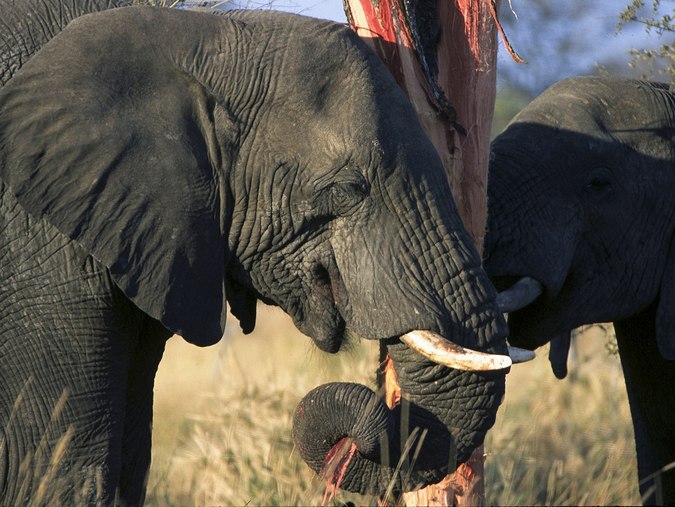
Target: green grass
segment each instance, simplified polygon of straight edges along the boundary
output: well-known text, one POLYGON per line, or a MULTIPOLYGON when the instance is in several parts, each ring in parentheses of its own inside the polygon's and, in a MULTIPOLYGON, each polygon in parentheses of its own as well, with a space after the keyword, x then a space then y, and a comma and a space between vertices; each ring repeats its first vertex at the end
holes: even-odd
MULTIPOLYGON (((308 338, 298 333, 280 311, 260 307, 258 327, 251 336, 233 335, 224 344, 201 350, 173 337, 159 371, 156 390, 153 461, 149 483, 147 504, 167 506, 206 505, 315 505, 320 503, 325 489, 294 451, 290 435, 292 414, 298 401, 312 388, 327 381, 346 380, 373 384, 377 348, 371 343, 354 344, 347 352, 334 357, 316 351, 308 338)), ((618 358, 607 354, 602 336, 584 336, 570 378, 560 382, 552 376, 543 351, 533 363, 515 366, 507 381, 507 394, 494 429, 486 441, 486 487, 488 504, 513 505, 609 505, 638 503, 631 424, 618 358)), ((339 492, 337 504, 348 501, 366 506, 373 499, 339 492)))

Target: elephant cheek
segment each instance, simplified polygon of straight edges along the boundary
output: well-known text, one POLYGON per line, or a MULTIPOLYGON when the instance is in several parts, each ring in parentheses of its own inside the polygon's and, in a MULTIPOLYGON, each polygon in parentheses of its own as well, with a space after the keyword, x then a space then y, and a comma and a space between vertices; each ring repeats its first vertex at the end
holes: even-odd
POLYGON ((0 431, 0 492, 5 491, 9 466, 9 456, 8 443, 4 431, 0 431))

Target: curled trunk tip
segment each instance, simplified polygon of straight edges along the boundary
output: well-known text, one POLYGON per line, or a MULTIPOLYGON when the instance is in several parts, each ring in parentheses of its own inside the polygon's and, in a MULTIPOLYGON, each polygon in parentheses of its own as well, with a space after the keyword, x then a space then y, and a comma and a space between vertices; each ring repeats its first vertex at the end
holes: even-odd
POLYGON ((380 397, 367 387, 360 384, 335 382, 319 386, 308 393, 301 401, 296 409, 293 419, 293 440, 302 458, 317 474, 321 474, 325 459, 330 454, 333 447, 345 438, 353 440, 360 455, 371 460, 379 460, 383 443, 387 445, 392 436, 394 424, 389 410, 380 397))

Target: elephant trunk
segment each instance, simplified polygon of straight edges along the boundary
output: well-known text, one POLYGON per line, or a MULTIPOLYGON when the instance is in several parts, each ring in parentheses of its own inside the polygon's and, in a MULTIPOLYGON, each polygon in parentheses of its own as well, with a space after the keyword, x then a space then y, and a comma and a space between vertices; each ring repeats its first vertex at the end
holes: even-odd
POLYGON ((329 383, 318 387, 307 394, 300 403, 295 413, 293 423, 293 437, 300 454, 309 466, 319 475, 333 481, 343 489, 362 494, 381 494, 388 490, 394 493, 415 489, 427 483, 435 482, 436 476, 420 477, 409 469, 407 462, 412 460, 415 449, 417 431, 406 447, 407 439, 401 440, 402 415, 404 411, 400 407, 390 410, 378 395, 364 385, 349 383, 329 383), (335 470, 335 465, 331 466, 331 458, 336 454, 347 450, 346 442, 353 445, 356 451, 353 455, 341 461, 335 470))
POLYGON ((494 422, 497 408, 504 394, 504 371, 470 372, 455 370, 429 362, 397 339, 387 342, 388 353, 392 359, 402 391, 402 403, 391 411, 376 394, 366 387, 358 384, 334 383, 317 387, 302 400, 294 416, 293 437, 301 456, 316 473, 325 475, 329 459, 346 439, 356 449, 350 461, 341 463, 339 486, 343 489, 363 494, 399 493, 416 489, 437 482, 469 457, 474 448, 481 444, 487 431, 494 422))
POLYGON ((293 424, 293 439, 303 459, 319 475, 326 475, 329 458, 345 439, 351 439, 357 451, 349 463, 340 487, 363 494, 386 489, 387 479, 392 476, 391 472, 387 473, 386 466, 379 465, 389 448, 389 442, 393 440, 396 424, 393 413, 373 391, 363 385, 351 383, 330 383, 319 386, 308 393, 299 404, 294 415, 293 424))

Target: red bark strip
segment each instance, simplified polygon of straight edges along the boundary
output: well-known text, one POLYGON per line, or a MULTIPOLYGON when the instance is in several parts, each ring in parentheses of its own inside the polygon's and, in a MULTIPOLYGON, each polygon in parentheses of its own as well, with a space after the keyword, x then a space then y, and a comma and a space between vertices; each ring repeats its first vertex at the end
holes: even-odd
POLYGON ((490 10, 494 21, 496 25, 503 42, 509 54, 516 63, 527 63, 514 49, 511 44, 498 18, 498 12, 497 14, 498 6, 496 0, 490 0, 490 10))
POLYGON ((468 134, 461 137, 455 135, 448 142, 457 150, 446 169, 454 196, 464 223, 480 252, 487 218, 486 190, 487 186, 487 171, 491 125, 496 91, 496 62, 497 48, 496 27, 490 11, 490 0, 454 0, 454 2, 439 1, 439 17, 443 28, 439 45, 439 83, 456 109, 458 119, 468 134))

